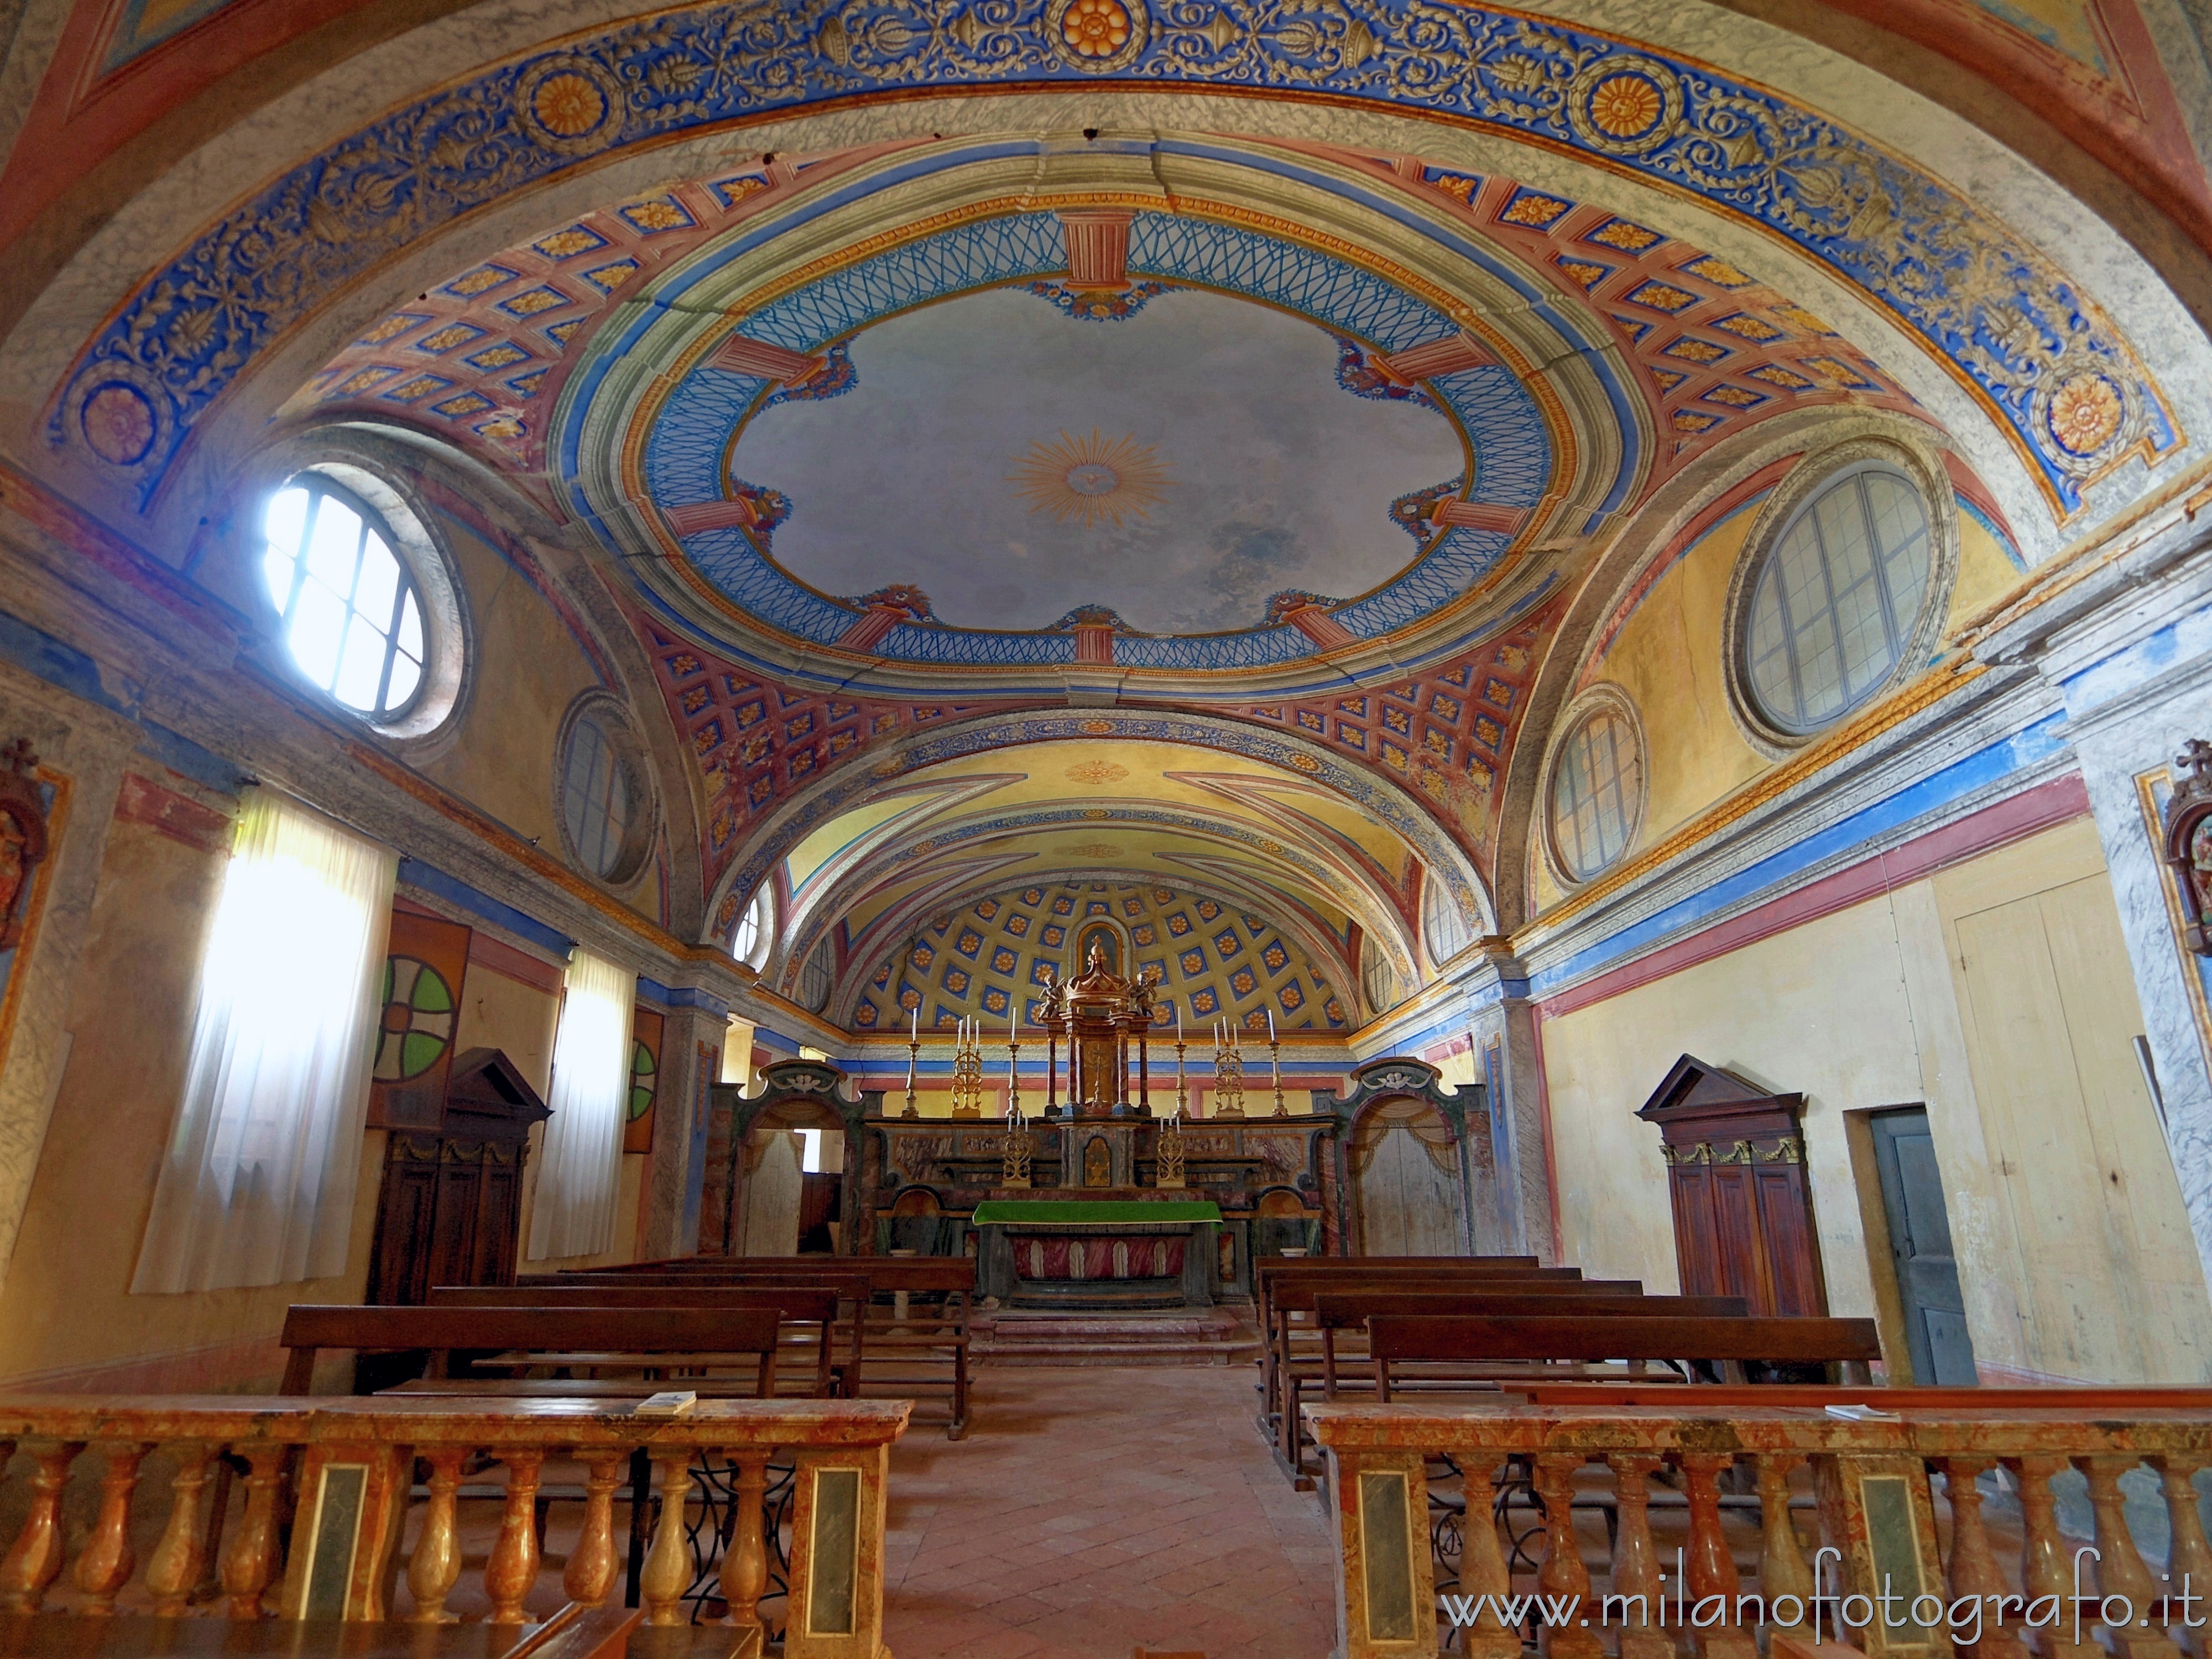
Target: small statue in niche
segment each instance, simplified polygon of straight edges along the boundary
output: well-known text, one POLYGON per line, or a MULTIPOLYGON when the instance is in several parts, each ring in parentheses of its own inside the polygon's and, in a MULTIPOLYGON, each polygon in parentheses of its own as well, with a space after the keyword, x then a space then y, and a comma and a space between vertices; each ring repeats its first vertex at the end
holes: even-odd
POLYGON ((38 758, 27 739, 19 738, 0 751, 0 951, 11 950, 21 943, 26 924, 25 895, 48 850, 47 805, 35 774, 38 758))
POLYGON ((1111 1152, 1103 1137, 1093 1136, 1085 1146, 1083 1157, 1083 1184, 1087 1188, 1107 1188, 1112 1187, 1111 1152))

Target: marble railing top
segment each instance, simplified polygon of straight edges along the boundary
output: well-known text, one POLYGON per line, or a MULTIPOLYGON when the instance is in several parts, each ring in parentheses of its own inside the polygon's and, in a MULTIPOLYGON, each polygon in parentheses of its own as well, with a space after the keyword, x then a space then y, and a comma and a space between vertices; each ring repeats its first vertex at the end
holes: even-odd
MULTIPOLYGON (((2125 1405, 2099 1389, 2094 1406, 2054 1399, 2049 1405, 1984 1404, 1967 1397, 1954 1403, 1900 1403, 1893 1418, 1853 1420, 1832 1416, 1819 1404, 1762 1407, 1721 1402, 1704 1407, 1687 1387, 1680 1404, 1588 1405, 1503 1399, 1489 1403, 1308 1404, 1302 1409, 1318 1444, 1343 1450, 1400 1448, 1438 1450, 1702 1453, 1906 1453, 1928 1456, 2160 1455, 2212 1460, 2212 1391, 2144 1390, 2125 1405)), ((1878 1389, 1844 1395, 1887 1410, 1878 1389)))
POLYGON ((51 1394, 0 1396, 0 1441, 30 1437, 91 1441, 188 1439, 315 1443, 468 1443, 477 1446, 654 1444, 720 1449, 750 1446, 880 1445, 899 1437, 907 1425, 912 1402, 904 1400, 703 1399, 678 1418, 632 1417, 632 1401, 562 1398, 504 1399, 392 1396, 100 1395, 51 1394))

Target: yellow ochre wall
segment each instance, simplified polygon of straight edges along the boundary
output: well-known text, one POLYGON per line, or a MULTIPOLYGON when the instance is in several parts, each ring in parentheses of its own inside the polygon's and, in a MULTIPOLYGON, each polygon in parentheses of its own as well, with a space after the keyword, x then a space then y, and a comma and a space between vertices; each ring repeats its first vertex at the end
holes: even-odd
POLYGON ((1831 1313, 1881 1318, 1893 1368, 1905 1361, 1885 1255, 1869 1244, 1880 1232, 1879 1197, 1852 1158, 1846 1115, 1924 1103, 1935 1140, 1977 1360, 1985 1379, 2202 1383, 2212 1376, 2212 1313, 2166 1145, 2128 1044, 2142 1026, 2094 824, 2084 817, 1715 959, 1542 1023, 1541 1047, 1558 1176, 1561 1259, 1594 1276, 1640 1277, 1654 1292, 1677 1286, 1672 1222, 1657 1133, 1632 1116, 1678 1055, 1686 1052, 1775 1091, 1805 1093, 1807 1153, 1831 1313))
MULTIPOLYGON (((1659 577, 1608 645, 1577 678, 1578 687, 1605 681, 1626 692, 1638 711, 1645 738, 1646 802, 1638 837, 1624 857, 1652 845, 1772 765, 1743 738, 1729 710, 1723 667, 1726 596, 1746 541, 1759 520, 1762 495, 1710 530, 1659 577)), ((1960 564, 1948 609, 1948 629, 2018 582, 2019 574, 1981 522, 1960 512, 1960 564)), ((1541 856, 1534 859, 1537 908, 1547 908, 1565 895, 1541 856)))
MULTIPOLYGON (((563 846, 557 817, 557 744, 561 724, 572 701, 600 683, 561 617, 542 595, 496 551, 448 515, 438 520, 470 601, 475 633, 473 657, 481 675, 451 742, 419 765, 424 775, 560 860, 563 846)), ((631 908, 657 922, 660 909, 658 869, 651 863, 635 888, 620 896, 631 908)), ((634 724, 665 716, 648 708, 634 712, 634 724)))
MULTIPOLYGON (((386 1136, 366 1133, 347 1267, 342 1275, 306 1282, 179 1295, 133 1296, 129 1290, 182 1083, 190 1041, 202 937, 221 882, 223 856, 121 818, 112 826, 64 1029, 76 1034, 35 1172, 19 1240, 0 1289, 0 1386, 210 1391, 272 1389, 283 1364, 276 1338, 291 1303, 359 1303, 366 1286, 386 1136)), ((558 998, 474 961, 468 969, 457 1032, 457 1046, 502 1048, 542 1092, 547 1085, 558 998)), ((631 1260, 644 1155, 624 1157, 615 1249, 593 1262, 631 1260)))

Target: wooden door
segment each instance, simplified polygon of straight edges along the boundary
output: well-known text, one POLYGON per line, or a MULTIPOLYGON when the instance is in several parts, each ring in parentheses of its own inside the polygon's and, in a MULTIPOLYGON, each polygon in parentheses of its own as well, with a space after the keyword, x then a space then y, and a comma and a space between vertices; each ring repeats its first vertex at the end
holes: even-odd
POLYGON ((1869 1121, 1895 1276, 1902 1304, 1914 1383, 1968 1387, 1979 1382, 1948 1218, 1948 1208, 1925 1109, 1916 1107, 1875 1114, 1869 1121))
POLYGON ((1353 1182, 1358 1253, 1369 1255, 1455 1255, 1466 1254, 1463 1201, 1458 1174, 1458 1146, 1442 1115, 1423 1101, 1395 1099, 1376 1108, 1354 1132, 1347 1152, 1353 1182))
POLYGON ((1954 936, 1972 1074, 2023 1268, 2020 1290, 2033 1368, 2060 1376, 2114 1382, 2202 1382, 2212 1361, 2203 1279, 2166 1143, 2130 1045, 2143 1026, 2108 879, 2101 872, 1956 916, 1954 936))

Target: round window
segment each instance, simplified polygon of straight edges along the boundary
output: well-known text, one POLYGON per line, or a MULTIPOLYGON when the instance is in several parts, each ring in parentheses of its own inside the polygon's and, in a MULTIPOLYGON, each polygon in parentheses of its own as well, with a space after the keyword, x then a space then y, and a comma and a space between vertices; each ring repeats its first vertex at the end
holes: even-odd
POLYGON ((1784 525, 1758 571, 1744 627, 1742 657, 1746 683, 1760 714, 1781 732, 1806 734, 1832 722, 1882 688, 1910 650, 1930 586, 1933 554, 1929 514, 1921 491, 1900 472, 1881 465, 1856 467, 1828 483, 1784 525))
POLYGON ((798 988, 799 1005, 808 1012, 819 1013, 828 1003, 831 989, 834 969, 833 940, 826 935, 810 953, 800 973, 798 988))
POLYGON ((1421 903, 1423 942, 1431 963, 1440 964, 1453 957, 1471 941, 1473 934, 1464 914, 1438 872, 1432 868, 1425 872, 1421 903))
POLYGON ((772 897, 765 883, 756 893, 738 921, 732 941, 732 954, 738 961, 757 968, 767 955, 771 940, 772 897))
POLYGON ((560 792, 562 822, 573 857, 582 867, 600 879, 618 884, 632 878, 642 866, 652 829, 650 799, 632 740, 611 707, 594 701, 572 714, 563 742, 560 792))
POLYGON ((392 545, 396 538, 382 517, 359 497, 322 473, 296 474, 270 497, 264 518, 263 576, 291 657, 305 677, 343 706, 381 722, 398 718, 413 703, 423 683, 427 653, 422 608, 414 581, 392 545))
POLYGON ((1550 778, 1548 807, 1551 842, 1559 868, 1574 881, 1588 881, 1620 860, 1636 834, 1643 806, 1644 769, 1638 735, 1628 712, 1607 701, 1573 721, 1554 756, 1550 778))
POLYGON ((1370 938, 1364 945, 1360 967, 1362 988, 1370 1018, 1378 1017, 1397 1004, 1400 997, 1397 975, 1386 952, 1370 938))

